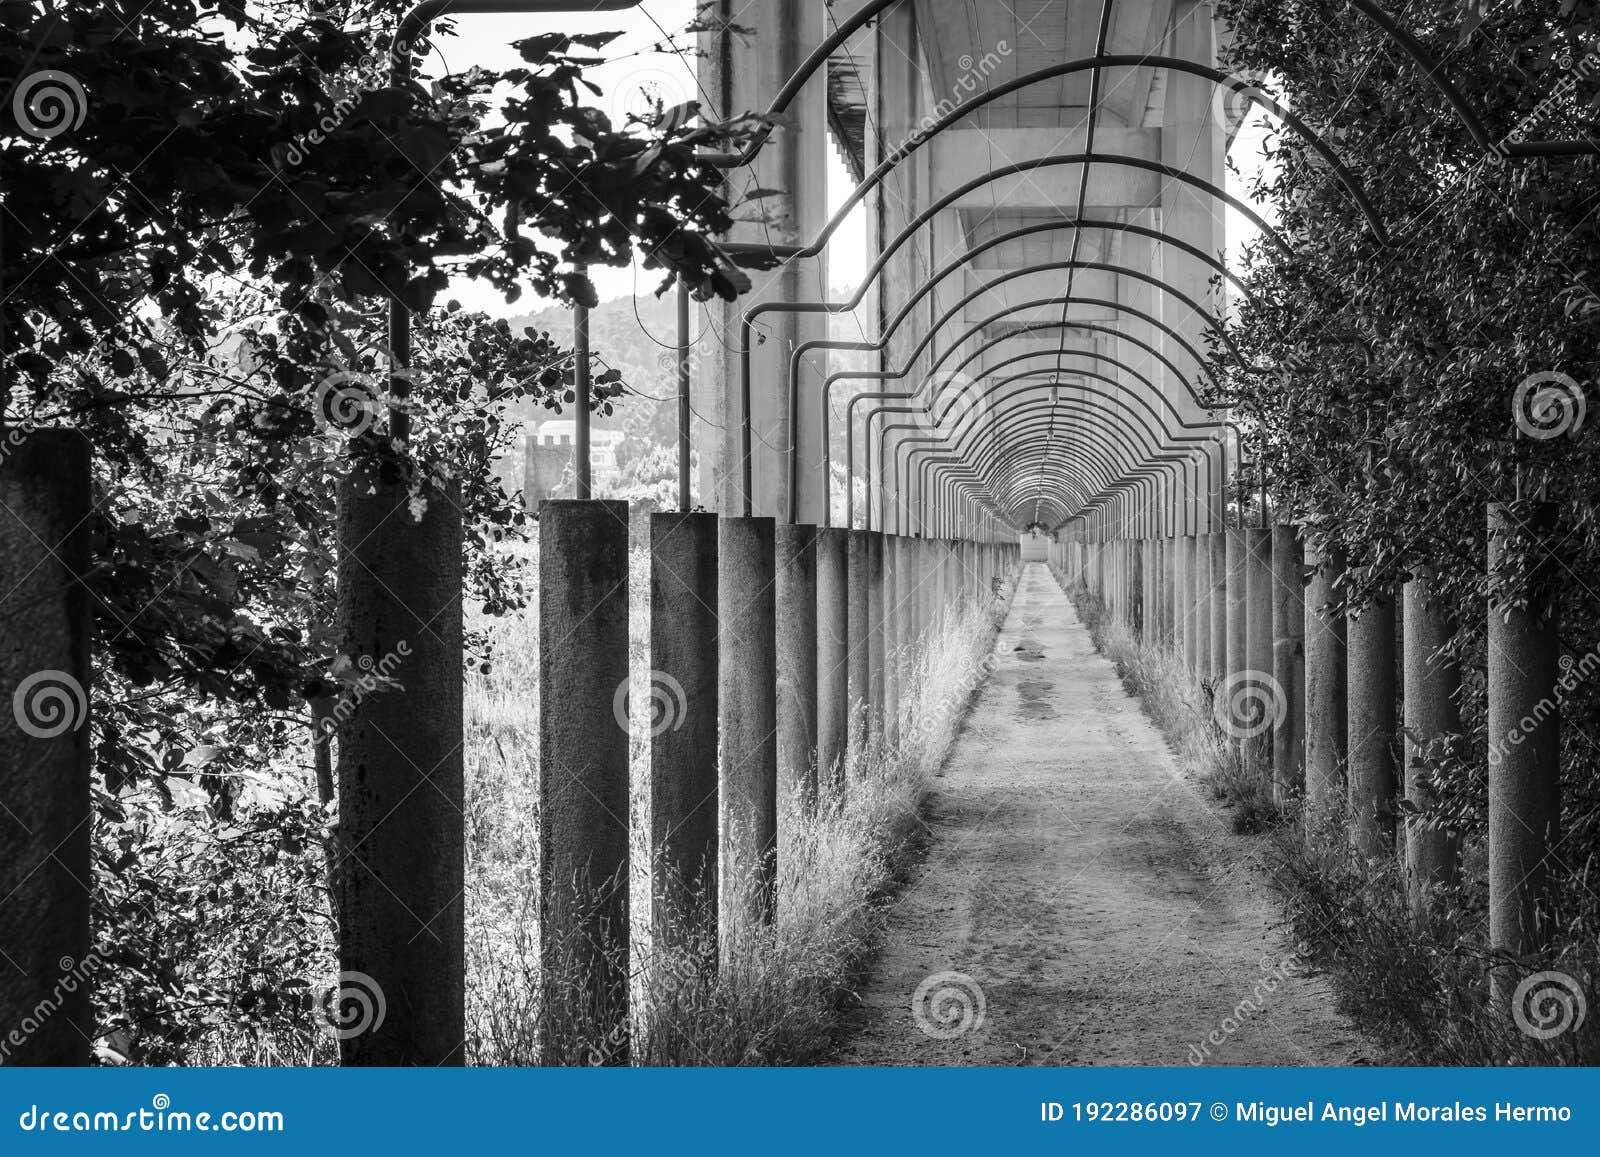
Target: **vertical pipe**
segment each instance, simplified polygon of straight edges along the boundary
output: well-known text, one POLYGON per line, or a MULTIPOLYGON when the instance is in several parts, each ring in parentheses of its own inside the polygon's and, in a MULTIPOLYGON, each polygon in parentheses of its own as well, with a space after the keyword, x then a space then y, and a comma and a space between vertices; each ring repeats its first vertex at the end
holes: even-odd
POLYGON ((803 815, 814 812, 817 798, 816 743, 818 716, 818 629, 817 528, 807 524, 780 523, 775 527, 776 585, 778 768, 780 796, 795 796, 803 815))
POLYGON ((1205 547, 1208 557, 1208 624, 1211 636, 1208 651, 1209 662, 1207 676, 1214 687, 1225 678, 1228 666, 1227 547, 1227 534, 1221 530, 1205 535, 1205 547))
POLYGON ((1279 724, 1274 728, 1272 756, 1274 799, 1282 805, 1304 791, 1305 696, 1304 629, 1305 604, 1303 550, 1295 526, 1278 524, 1271 531, 1273 671, 1274 682, 1282 695, 1283 705, 1279 724))
POLYGON ((1283 692, 1273 682, 1273 588, 1272 531, 1264 528, 1245 529, 1246 568, 1245 581, 1246 594, 1245 625, 1246 666, 1252 685, 1271 689, 1267 701, 1263 702, 1265 728, 1252 729, 1241 745, 1244 772, 1264 786, 1270 786, 1272 777, 1273 732, 1283 715, 1283 692))
POLYGON ((733 946, 746 929, 771 922, 774 915, 777 825, 777 711, 775 525, 768 517, 722 517, 719 522, 718 638, 720 762, 719 929, 723 946, 733 946))
POLYGON ((885 610, 884 583, 884 537, 879 531, 867 531, 867 635, 866 642, 868 658, 868 726, 881 735, 884 728, 884 712, 886 700, 884 688, 885 654, 884 616, 885 610))
POLYGON ((869 734, 870 687, 869 642, 869 531, 853 529, 849 531, 847 557, 848 607, 847 615, 849 712, 848 753, 850 766, 858 772, 865 755, 869 734))
POLYGON ((0 903, 0 1021, 9 1034, 0 1065, 88 1065, 95 1024, 86 967, 92 974, 90 897, 91 857, 90 601, 83 580, 89 571, 90 445, 79 433, 59 430, 10 431, 0 461, 0 564, 6 569, 0 626, 5 662, 0 664, 0 903))
POLYGON ((1461 688, 1459 665, 1444 651, 1454 634, 1454 624, 1436 593, 1430 568, 1419 567, 1404 588, 1403 634, 1405 741, 1405 795, 1411 806, 1407 811, 1405 839, 1408 889, 1412 910, 1419 915, 1427 911, 1429 894, 1437 888, 1453 884, 1457 876, 1459 839, 1454 832, 1437 824, 1431 778, 1423 758, 1431 741, 1462 731, 1457 699, 1461 688))
MULTIPOLYGON (((590 314, 586 306, 579 304, 574 306, 574 463, 575 499, 584 500, 592 498, 591 415, 590 314)), ((580 275, 587 272, 580 268, 580 275)))
MULTIPOLYGON (((540 947, 546 1017, 545 1063, 559 1063, 558 1049, 573 1047, 586 1029, 608 1042, 628 1040, 630 751, 628 728, 617 717, 617 703, 629 685, 628 507, 625 502, 551 500, 540 509, 539 671, 540 765, 539 773, 540 947)), ((409 857, 434 858, 420 834, 404 847, 409 857)), ((627 1049, 607 1047, 606 1056, 626 1064, 627 1049)), ((460 848, 448 853, 460 864, 460 848)))
POLYGON ((718 731, 718 524, 714 514, 681 512, 650 515, 650 652, 649 693, 651 861, 649 866, 654 940, 669 945, 685 933, 703 933, 698 939, 715 943, 718 820, 717 775, 718 731))
MULTIPOLYGON (((1559 839, 1558 609, 1546 564, 1536 568, 1520 606, 1510 600, 1490 602, 1488 632, 1489 848, 1490 946, 1518 957, 1543 947, 1549 930, 1548 894, 1549 852, 1559 839)), ((1554 522, 1554 507, 1541 504, 1520 521, 1505 505, 1489 506, 1489 575, 1499 577, 1505 557, 1550 535, 1554 522)), ((1497 992, 1504 986, 1501 976, 1496 976, 1497 992)))
POLYGON ((678 406, 678 502, 680 511, 687 512, 692 508, 691 455, 692 412, 691 381, 690 294, 686 281, 681 277, 677 278, 676 312, 678 350, 676 363, 678 406))
POLYGON ((1309 580, 1305 590, 1305 739, 1307 836, 1313 839, 1324 823, 1343 809, 1346 794, 1347 726, 1346 620, 1342 595, 1336 588, 1344 569, 1342 550, 1330 544, 1308 551, 1309 580))
POLYGON ((835 800, 843 784, 843 763, 848 749, 848 602, 847 549, 848 529, 830 527, 819 530, 816 541, 817 573, 817 700, 818 706, 817 753, 820 799, 835 800))
POLYGON ((1396 735, 1395 618, 1393 590, 1382 590, 1358 613, 1350 613, 1347 622, 1347 712, 1348 790, 1352 846, 1364 857, 1377 858, 1393 852, 1396 823, 1397 772, 1394 747, 1396 735))

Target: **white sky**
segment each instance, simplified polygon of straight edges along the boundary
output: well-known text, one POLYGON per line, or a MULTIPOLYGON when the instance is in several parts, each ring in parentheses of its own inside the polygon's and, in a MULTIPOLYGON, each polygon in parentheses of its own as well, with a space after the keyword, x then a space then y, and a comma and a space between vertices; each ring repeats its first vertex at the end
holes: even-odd
MULTIPOLYGON (((629 109, 643 109, 650 95, 669 106, 697 97, 691 37, 682 33, 695 11, 695 0, 649 0, 639 8, 610 13, 550 16, 469 14, 454 16, 456 35, 434 37, 434 59, 424 72, 462 71, 474 65, 501 70, 521 63, 510 43, 551 29, 553 20, 568 33, 618 31, 622 34, 602 51, 609 61, 586 74, 605 94, 599 102, 619 125, 629 109), (672 36, 685 55, 645 51, 672 36)), ((865 207, 855 211, 828 247, 829 278, 833 288, 853 288, 864 272, 866 258, 865 207)), ((490 287, 458 279, 448 293, 468 307, 502 317, 525 313, 546 304, 527 296, 510 306, 490 287)), ((660 271, 598 269, 591 272, 602 300, 653 292, 661 277, 660 271)), ((1246 178, 1259 167, 1261 133, 1257 111, 1235 140, 1231 155, 1246 178)), ((853 184, 834 147, 827 148, 830 205, 841 204, 853 184)), ((1228 261, 1233 266, 1243 245, 1256 234, 1252 226, 1232 209, 1227 209, 1228 261)), ((1245 199, 1246 181, 1230 178, 1230 191, 1245 199)), ((1258 212, 1270 222, 1271 214, 1258 207, 1258 212)))

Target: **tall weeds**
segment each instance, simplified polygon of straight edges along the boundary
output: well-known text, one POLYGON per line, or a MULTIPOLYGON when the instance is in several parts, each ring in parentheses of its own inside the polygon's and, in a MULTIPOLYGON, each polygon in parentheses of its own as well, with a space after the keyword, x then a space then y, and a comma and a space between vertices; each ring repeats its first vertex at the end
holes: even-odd
MULTIPOLYGON (((633 1013, 629 1032, 619 1037, 581 1019, 566 996, 584 991, 584 975, 540 976, 536 919, 536 767, 523 743, 503 733, 528 727, 490 686, 469 694, 469 1057, 477 1064, 781 1065, 813 1062, 829 1054, 882 924, 886 903, 914 853, 928 781, 950 748, 972 693, 985 674, 1005 602, 986 598, 960 606, 940 632, 906 655, 898 743, 886 744, 880 728, 863 756, 846 768, 842 790, 826 791, 811 815, 794 798, 780 800, 776 919, 771 925, 740 925, 714 944, 690 897, 670 943, 655 943, 641 917, 649 910, 643 883, 649 861, 641 823, 634 822, 635 922, 630 963, 633 1013)), ((496 633, 496 651, 530 653, 530 625, 510 624, 496 633)), ((643 750, 636 748, 635 815, 642 816, 643 750)), ((648 628, 636 613, 635 640, 648 628)))
POLYGON ((1339 1007, 1394 1063, 1441 1065, 1563 1065, 1600 1063, 1600 1012, 1590 1007, 1600 976, 1600 885, 1587 864, 1564 868, 1554 890, 1564 899, 1562 926, 1549 953, 1539 960, 1512 962, 1496 958, 1488 948, 1486 867, 1482 841, 1465 845, 1460 884, 1435 894, 1426 913, 1413 914, 1408 901, 1402 844, 1393 857, 1367 861, 1348 847, 1345 817, 1336 810, 1312 822, 1294 802, 1280 809, 1267 784, 1243 772, 1237 754, 1211 719, 1210 688, 1190 676, 1169 654, 1137 641, 1085 587, 1056 572, 1095 641, 1183 760, 1200 771, 1241 832, 1264 833, 1267 867, 1296 937, 1331 980, 1339 1007), (1493 998, 1489 978, 1498 967, 1517 977, 1548 970, 1572 979, 1581 994, 1574 1003, 1569 989, 1529 987, 1518 1022, 1510 1003, 1493 998), (1526 1027, 1559 1023, 1565 1015, 1569 1027, 1546 1038, 1526 1027))

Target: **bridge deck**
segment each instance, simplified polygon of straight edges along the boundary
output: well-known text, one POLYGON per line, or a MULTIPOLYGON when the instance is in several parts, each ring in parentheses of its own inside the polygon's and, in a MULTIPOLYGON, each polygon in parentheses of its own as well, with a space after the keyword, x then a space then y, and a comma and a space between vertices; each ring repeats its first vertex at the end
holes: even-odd
POLYGON ((887 942, 865 990, 861 1029, 840 1060, 851 1064, 1197 1064, 1191 1045, 1212 1064, 1346 1064, 1360 1059, 1361 1042, 1337 1016, 1323 981, 1280 968, 1294 947, 1275 919, 1266 884, 1249 851, 1122 687, 1044 564, 1029 563, 997 646, 999 660, 934 788, 927 858, 893 911, 887 942), (983 992, 984 1020, 966 1032, 944 1040, 920 1030, 912 997, 931 975, 949 970, 967 975, 983 992))

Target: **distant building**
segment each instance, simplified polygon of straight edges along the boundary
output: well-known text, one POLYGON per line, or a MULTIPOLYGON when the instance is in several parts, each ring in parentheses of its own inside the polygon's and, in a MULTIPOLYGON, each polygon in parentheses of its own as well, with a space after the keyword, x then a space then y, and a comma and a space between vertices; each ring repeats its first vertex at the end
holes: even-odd
MULTIPOLYGON (((572 420, 556 420, 540 424, 524 435, 524 470, 523 485, 525 508, 536 512, 541 501, 553 498, 570 498, 574 496, 573 458, 575 426, 572 420)), ((615 450, 624 437, 623 430, 590 428, 592 481, 597 493, 614 483, 619 475, 615 450)))

